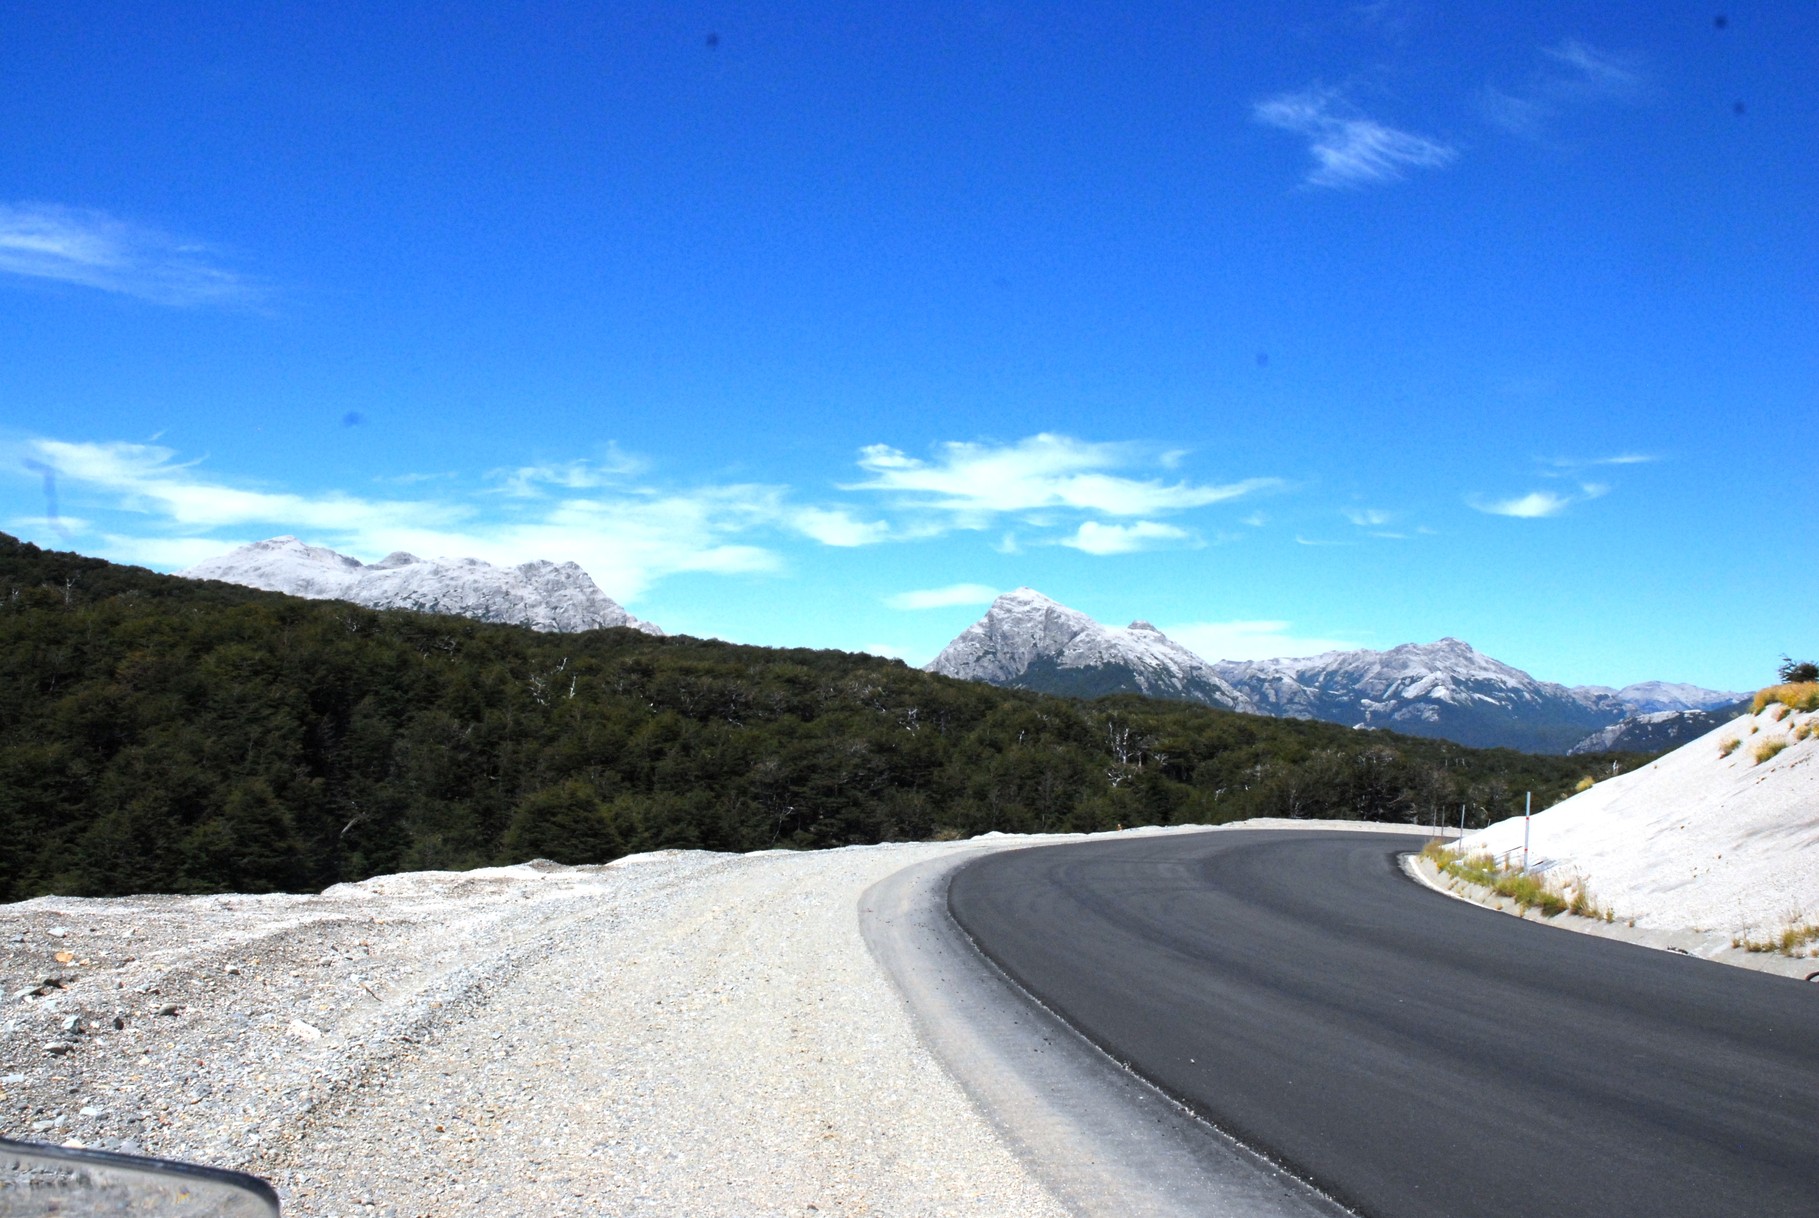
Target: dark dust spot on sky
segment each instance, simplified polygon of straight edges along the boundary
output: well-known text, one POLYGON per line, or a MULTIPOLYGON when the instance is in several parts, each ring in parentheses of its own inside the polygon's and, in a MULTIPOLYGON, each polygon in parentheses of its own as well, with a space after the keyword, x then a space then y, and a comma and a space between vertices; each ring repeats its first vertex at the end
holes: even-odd
POLYGON ((1716 14, 1713 19, 1713 25, 1715 29, 1722 30, 1728 27, 1728 17, 1724 14, 1716 14))
POLYGON ((364 417, 360 412, 354 411, 350 411, 343 415, 341 420, 341 424, 344 428, 360 426, 365 422, 364 417))
POLYGON ((1746 104, 1741 100, 1733 102, 1732 109, 1734 114, 1738 116, 1743 116, 1746 112, 1746 104))
POLYGON ((45 518, 49 526, 61 536, 67 539, 71 534, 61 521, 59 511, 55 469, 49 464, 32 459, 27 459, 22 463, 26 469, 41 476, 46 507, 45 518))
POLYGON ((709 49, 717 48, 720 42, 720 38, 718 34, 714 32, 710 32, 705 37, 705 44, 709 49))
POLYGON ((1256 363, 1258 367, 1267 367, 1269 363, 1269 353, 1261 351, 1256 354, 1256 363))

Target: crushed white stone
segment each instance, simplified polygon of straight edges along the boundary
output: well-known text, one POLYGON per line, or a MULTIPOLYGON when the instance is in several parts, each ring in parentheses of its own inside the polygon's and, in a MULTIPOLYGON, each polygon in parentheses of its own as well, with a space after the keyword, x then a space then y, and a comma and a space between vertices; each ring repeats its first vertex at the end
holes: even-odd
POLYGON ((272 1180, 289 1215, 1058 1215, 1062 1212, 924 1048, 858 932, 858 894, 895 869, 968 843, 743 855, 671 852, 576 869, 538 863, 476 872, 392 875, 310 896, 41 899, 0 908, 0 964, 6 980, 0 1042, 0 1134, 30 1140, 87 1145, 239 1168, 272 1180))

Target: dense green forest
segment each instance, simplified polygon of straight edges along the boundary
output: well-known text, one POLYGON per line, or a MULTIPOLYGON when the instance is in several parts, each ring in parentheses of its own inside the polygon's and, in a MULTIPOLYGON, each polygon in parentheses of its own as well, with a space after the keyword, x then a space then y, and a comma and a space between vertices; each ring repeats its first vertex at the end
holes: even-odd
POLYGON ((1546 807, 1581 779, 1642 758, 1537 756, 1121 696, 1086 703, 950 680, 879 658, 828 651, 763 649, 616 629, 566 635, 200 583, 34 547, 0 533, 0 902, 44 894, 304 890, 397 870, 468 867, 540 857, 587 863, 660 847, 805 848, 1007 831, 1093 830, 1141 824, 1218 823, 1260 815, 1455 822, 1462 802, 1475 825, 1519 812, 1525 789, 1546 807))

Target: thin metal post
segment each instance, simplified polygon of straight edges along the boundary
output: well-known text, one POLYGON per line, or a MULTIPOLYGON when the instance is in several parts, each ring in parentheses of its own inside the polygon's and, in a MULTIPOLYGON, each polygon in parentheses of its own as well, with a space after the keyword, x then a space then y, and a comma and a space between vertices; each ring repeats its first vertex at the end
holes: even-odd
POLYGON ((1523 851, 1524 857, 1523 871, 1527 872, 1529 865, 1529 852, 1530 826, 1532 802, 1532 792, 1525 792, 1524 841, 1523 851))

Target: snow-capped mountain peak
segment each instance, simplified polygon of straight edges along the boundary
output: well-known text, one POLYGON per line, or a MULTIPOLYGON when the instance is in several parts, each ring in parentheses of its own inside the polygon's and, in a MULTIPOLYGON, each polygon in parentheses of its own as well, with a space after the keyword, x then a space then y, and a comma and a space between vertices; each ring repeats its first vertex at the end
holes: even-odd
POLYGON ((1646 738, 1650 746, 1672 741, 1708 708, 1730 704, 1740 695, 1650 681, 1618 689, 1590 686, 1572 688, 1538 679, 1451 636, 1379 650, 1334 651, 1308 657, 1208 663, 1141 618, 1125 628, 1108 627, 1027 587, 1000 596, 982 618, 963 632, 927 667, 947 675, 1076 696, 1129 692, 1200 701, 1224 708, 1446 738, 1466 744, 1553 752, 1602 747, 1630 736, 1605 730, 1651 712, 1684 711, 1688 723, 1650 722, 1646 738))
POLYGON ((1135 621, 1129 628, 1108 627, 1025 586, 999 596, 982 618, 960 634, 927 667, 929 671, 959 678, 1075 696, 1095 696, 1123 691, 1199 701, 1231 709, 1256 709, 1200 657, 1169 638, 1146 621, 1135 621))
POLYGON ((465 616, 484 621, 520 624, 542 631, 569 632, 621 625, 659 636, 662 629, 637 619, 604 594, 579 565, 538 560, 505 569, 475 558, 425 560, 400 550, 371 565, 288 535, 255 542, 181 572, 187 578, 218 580, 310 598, 345 600, 372 608, 400 608, 465 616))

